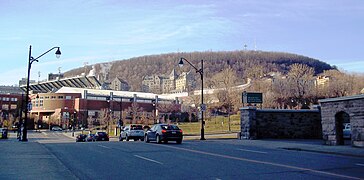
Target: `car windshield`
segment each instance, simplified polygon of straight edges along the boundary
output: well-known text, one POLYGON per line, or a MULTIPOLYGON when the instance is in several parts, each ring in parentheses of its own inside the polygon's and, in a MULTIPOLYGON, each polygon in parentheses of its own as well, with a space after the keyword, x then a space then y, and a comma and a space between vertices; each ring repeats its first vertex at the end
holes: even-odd
POLYGON ((162 129, 167 130, 179 130, 179 127, 175 125, 161 125, 162 129))
POLYGON ((99 132, 97 133, 99 136, 103 136, 107 134, 104 132, 99 132))
POLYGON ((131 125, 130 129, 133 130, 143 130, 143 129, 142 125, 131 125))

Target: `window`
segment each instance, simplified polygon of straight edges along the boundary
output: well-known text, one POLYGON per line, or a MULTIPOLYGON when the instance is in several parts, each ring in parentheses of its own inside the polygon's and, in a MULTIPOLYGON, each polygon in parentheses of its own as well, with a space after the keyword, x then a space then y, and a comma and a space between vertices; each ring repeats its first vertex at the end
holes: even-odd
POLYGON ((131 130, 143 130, 143 129, 142 125, 131 125, 131 130))
POLYGON ((56 99, 56 96, 51 96, 51 99, 56 99))
POLYGON ((72 99, 72 96, 66 96, 65 100, 66 99, 68 100, 72 99))
POLYGON ((63 99, 63 96, 58 96, 58 99, 63 99))

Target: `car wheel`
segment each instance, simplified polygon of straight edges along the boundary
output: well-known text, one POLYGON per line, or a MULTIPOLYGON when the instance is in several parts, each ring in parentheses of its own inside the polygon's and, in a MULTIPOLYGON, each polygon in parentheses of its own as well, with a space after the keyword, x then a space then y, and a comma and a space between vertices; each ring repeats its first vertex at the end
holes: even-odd
POLYGON ((151 142, 150 141, 147 135, 145 135, 145 142, 147 143, 151 142))
POLYGON ((127 142, 128 140, 129 142, 129 138, 127 134, 125 138, 127 142))
POLYGON ((177 140, 176 142, 177 144, 181 144, 182 142, 182 140, 177 140))
POLYGON ((156 141, 159 145, 161 142, 161 140, 159 135, 156 135, 156 141))

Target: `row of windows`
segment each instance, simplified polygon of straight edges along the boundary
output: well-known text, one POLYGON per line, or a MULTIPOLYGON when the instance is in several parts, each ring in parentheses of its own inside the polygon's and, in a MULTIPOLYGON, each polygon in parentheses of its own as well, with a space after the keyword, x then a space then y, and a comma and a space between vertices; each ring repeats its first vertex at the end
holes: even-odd
POLYGON ((17 98, 13 98, 5 97, 0 98, 3 100, 1 101, 10 101, 15 102, 19 99, 17 98))
MULTIPOLYGON (((64 99, 64 96, 57 96, 59 97, 55 96, 45 96, 43 97, 43 96, 38 98, 43 99, 64 99)), ((72 99, 72 96, 66 96, 65 99, 72 99)))

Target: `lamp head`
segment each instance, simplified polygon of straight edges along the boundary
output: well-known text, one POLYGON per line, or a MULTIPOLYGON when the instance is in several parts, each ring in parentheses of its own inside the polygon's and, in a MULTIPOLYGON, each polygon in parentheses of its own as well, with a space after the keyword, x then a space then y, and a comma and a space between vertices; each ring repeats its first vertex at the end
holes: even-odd
POLYGON ((178 67, 182 67, 184 63, 183 62, 183 58, 181 58, 178 65, 180 66, 178 67))
POLYGON ((55 53, 57 58, 59 58, 61 54, 60 48, 58 46, 56 53, 55 53))

